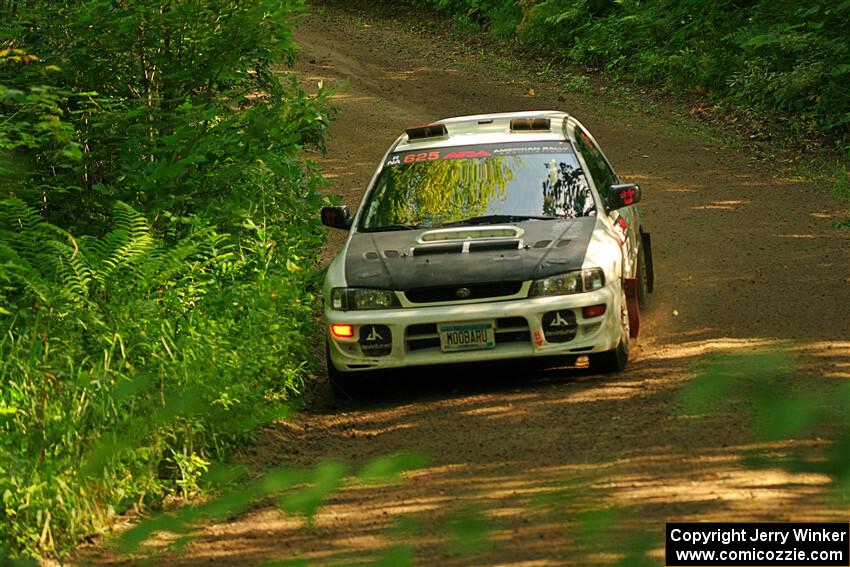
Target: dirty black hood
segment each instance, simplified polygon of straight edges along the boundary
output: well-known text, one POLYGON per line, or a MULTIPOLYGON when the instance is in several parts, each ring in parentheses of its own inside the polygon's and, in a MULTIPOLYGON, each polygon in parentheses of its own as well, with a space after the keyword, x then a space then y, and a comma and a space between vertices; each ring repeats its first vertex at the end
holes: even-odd
POLYGON ((581 268, 597 221, 595 216, 574 219, 534 220, 509 224, 524 229, 524 234, 516 238, 471 240, 466 253, 462 251, 463 241, 445 241, 422 244, 418 239, 428 230, 404 230, 384 232, 356 233, 352 237, 345 260, 345 273, 348 286, 388 289, 406 291, 411 289, 496 282, 521 281, 540 278, 581 268))

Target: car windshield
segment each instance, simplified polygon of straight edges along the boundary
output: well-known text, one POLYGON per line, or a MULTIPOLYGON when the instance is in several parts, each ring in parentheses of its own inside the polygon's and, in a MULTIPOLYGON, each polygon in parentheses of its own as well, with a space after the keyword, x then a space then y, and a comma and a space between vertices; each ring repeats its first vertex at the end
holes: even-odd
POLYGON ((397 152, 390 154, 364 207, 359 229, 363 231, 379 231, 520 221, 535 219, 570 218, 595 215, 595 205, 585 176, 569 144, 557 141, 439 148, 427 150, 397 152))

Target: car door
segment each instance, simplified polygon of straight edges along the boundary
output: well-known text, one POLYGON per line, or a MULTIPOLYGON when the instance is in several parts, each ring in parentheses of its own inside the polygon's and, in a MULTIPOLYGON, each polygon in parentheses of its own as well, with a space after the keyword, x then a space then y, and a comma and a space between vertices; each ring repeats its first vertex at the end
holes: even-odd
MULTIPOLYGON (((607 202, 611 187, 622 182, 616 174, 600 147, 590 133, 579 124, 574 124, 573 139, 576 150, 581 157, 587 171, 603 203, 607 202)), ((630 206, 612 211, 605 210, 611 220, 615 230, 621 235, 622 244, 624 252, 625 270, 626 277, 633 277, 635 273, 637 256, 639 233, 639 218, 636 206, 630 206)))

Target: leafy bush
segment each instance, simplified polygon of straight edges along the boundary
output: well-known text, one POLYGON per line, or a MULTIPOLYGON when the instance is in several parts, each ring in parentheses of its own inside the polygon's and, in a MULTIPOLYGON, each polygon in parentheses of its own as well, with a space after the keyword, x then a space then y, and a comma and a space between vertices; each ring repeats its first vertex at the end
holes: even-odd
POLYGON ((324 92, 309 98, 294 81, 282 81, 271 65, 295 57, 287 21, 300 3, 274 0, 116 3, 102 0, 12 1, 0 3, 0 424, 0 556, 62 555, 81 537, 104 528, 113 514, 137 505, 156 506, 166 494, 193 495, 205 469, 282 411, 282 403, 300 390, 309 373, 310 345, 316 335, 313 265, 324 235, 317 222, 319 174, 301 155, 306 144, 320 148, 328 117, 324 92))
MULTIPOLYGON (((198 231, 170 245, 153 237, 144 217, 122 202, 114 205, 115 228, 101 238, 71 236, 16 199, 0 201, 0 261, 5 267, 2 279, 3 339, 0 343, 0 374, 4 386, 0 396, 3 434, 0 449, 0 491, 3 495, 1 538, 23 548, 65 546, 113 513, 136 501, 149 501, 173 490, 189 495, 211 459, 221 458, 230 447, 272 417, 276 398, 284 398, 299 387, 308 353, 303 337, 312 334, 309 282, 299 271, 288 273, 269 269, 261 233, 238 246, 211 230, 198 231)), ((290 269, 297 270, 297 260, 289 256, 290 269)))
POLYGON ((659 84, 675 92, 695 92, 730 101, 743 108, 754 108, 774 113, 796 133, 806 128, 841 145, 850 143, 850 91, 844 87, 850 79, 850 1, 816 0, 806 3, 760 0, 619 0, 431 0, 431 5, 445 13, 459 15, 502 36, 517 34, 522 41, 552 51, 577 64, 606 70, 617 75, 626 72, 639 81, 659 84))
POLYGON ((459 23, 471 26, 486 26, 494 36, 501 37, 512 35, 515 31, 522 18, 522 11, 513 0, 431 0, 438 10, 446 14, 454 16, 458 19, 459 23))

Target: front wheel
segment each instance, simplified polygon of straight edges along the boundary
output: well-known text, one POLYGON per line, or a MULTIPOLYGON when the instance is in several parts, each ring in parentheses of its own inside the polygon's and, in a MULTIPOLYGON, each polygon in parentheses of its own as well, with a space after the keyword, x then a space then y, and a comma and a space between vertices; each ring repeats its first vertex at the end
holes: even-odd
POLYGON ((628 362, 629 354, 630 329, 628 308, 624 289, 621 298, 620 318, 621 324, 620 335, 620 339, 617 347, 611 350, 599 353, 594 353, 589 355, 589 364, 591 371, 599 373, 611 373, 623 370, 628 362))
POLYGON ((629 351, 627 342, 622 340, 615 349, 608 351, 589 355, 589 366, 592 371, 598 373, 611 373, 620 371, 624 369, 628 361, 629 351))
POLYGON ((339 371, 333 364, 330 357, 330 347, 326 342, 326 373, 331 391, 336 399, 351 399, 356 393, 356 386, 350 374, 339 371))

